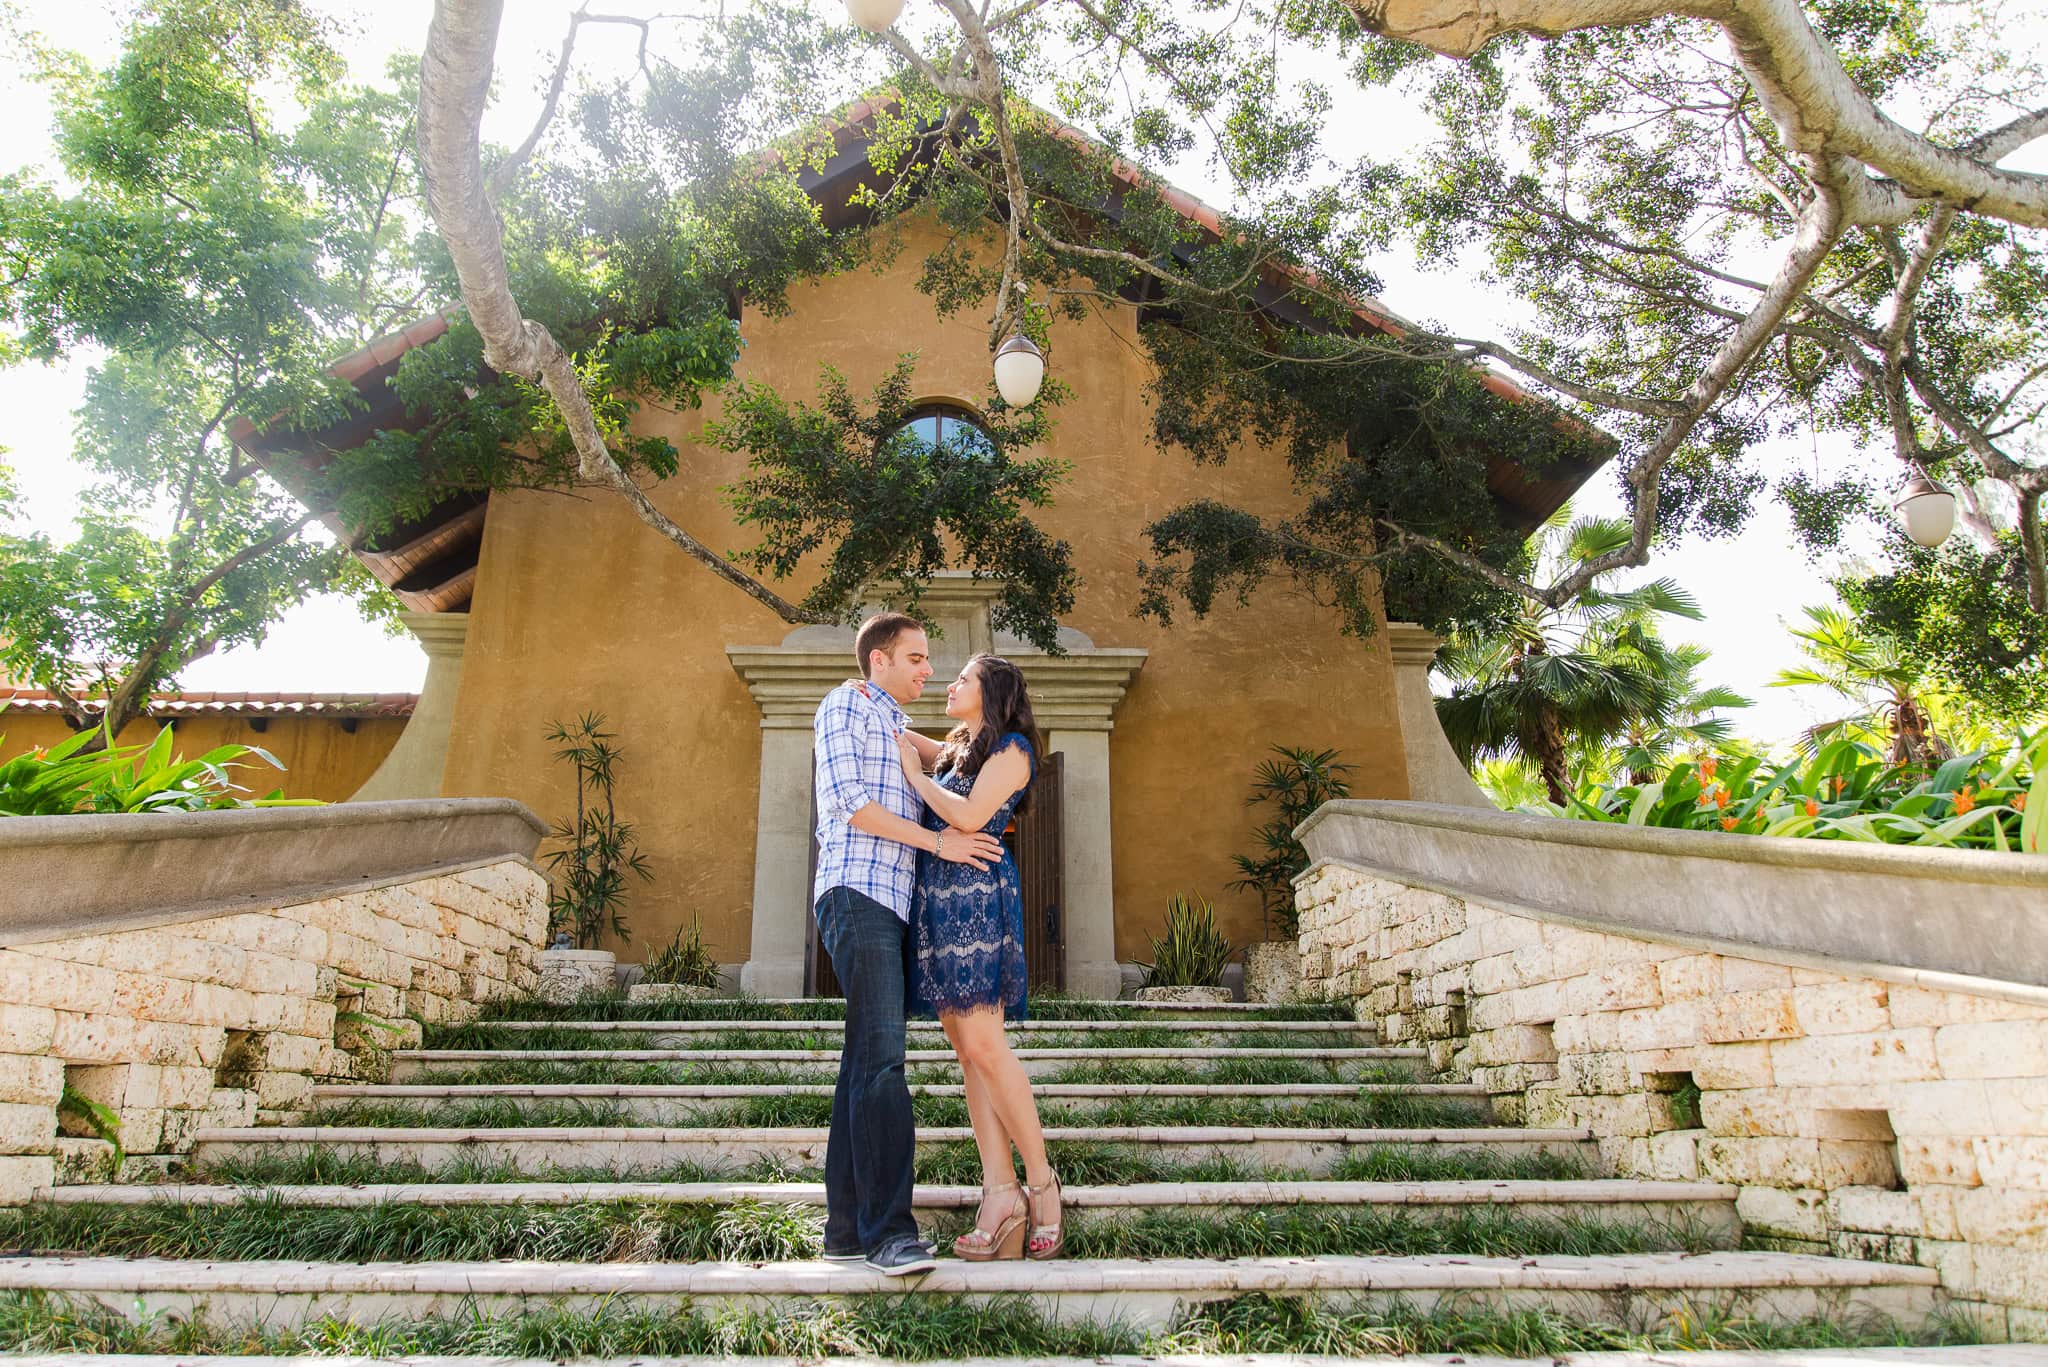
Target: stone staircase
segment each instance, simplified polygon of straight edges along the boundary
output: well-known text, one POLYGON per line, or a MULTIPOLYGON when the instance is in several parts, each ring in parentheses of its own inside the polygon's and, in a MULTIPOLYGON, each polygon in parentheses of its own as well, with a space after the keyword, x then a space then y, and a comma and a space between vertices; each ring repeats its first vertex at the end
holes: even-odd
MULTIPOLYGON (((1743 1249, 1732 1186, 1602 1179, 1588 1134, 1497 1125, 1479 1088, 1429 1083, 1423 1050, 1377 1047, 1373 1030, 1326 1008, 1171 1008, 1047 999, 1011 1035, 1037 1084, 1054 1160, 1068 1182, 1070 1256, 1056 1263, 959 1263, 904 1283, 817 1259, 826 1127, 841 1024, 831 1001, 722 1001, 646 1009, 606 1000, 427 1030, 423 1047, 393 1052, 388 1084, 318 1087, 303 1126, 204 1130, 176 1184, 60 1186, 0 1218, 0 1348, 557 1356, 771 1354, 1032 1359, 1150 1353, 1453 1351, 1507 1343, 1545 1354, 1605 1347, 1821 1346, 1934 1339, 1950 1328, 1931 1270, 1743 1249)), ((919 1116, 917 1214, 942 1247, 971 1221, 978 1176, 957 1069, 935 1028, 914 1028, 909 1072, 919 1116)), ((1851 1361, 2048 1362, 2008 1345, 1993 1359, 1961 1349, 1863 1350, 1851 1361)))

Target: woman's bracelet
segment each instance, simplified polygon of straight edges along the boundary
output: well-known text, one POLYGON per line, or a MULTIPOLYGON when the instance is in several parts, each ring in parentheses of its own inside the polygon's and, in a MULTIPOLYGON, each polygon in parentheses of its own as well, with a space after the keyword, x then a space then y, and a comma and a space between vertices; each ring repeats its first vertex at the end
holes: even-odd
POLYGON ((944 831, 939 831, 935 841, 935 847, 933 852, 936 857, 942 857, 943 843, 943 839, 944 831))

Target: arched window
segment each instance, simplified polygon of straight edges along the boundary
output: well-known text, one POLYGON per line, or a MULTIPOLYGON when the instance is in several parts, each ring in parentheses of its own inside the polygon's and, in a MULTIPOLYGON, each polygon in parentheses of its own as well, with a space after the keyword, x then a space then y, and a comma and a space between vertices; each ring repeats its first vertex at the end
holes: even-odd
POLYGON ((997 452, 993 441, 972 414, 955 406, 934 404, 918 407, 891 436, 891 440, 905 440, 928 454, 943 449, 954 455, 993 460, 997 452))

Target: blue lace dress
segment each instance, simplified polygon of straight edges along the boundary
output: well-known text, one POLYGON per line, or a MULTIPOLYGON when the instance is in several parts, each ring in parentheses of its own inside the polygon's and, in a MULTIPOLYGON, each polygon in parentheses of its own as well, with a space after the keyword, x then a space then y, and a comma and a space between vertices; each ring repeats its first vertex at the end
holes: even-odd
MULTIPOLYGON (((999 1005, 1008 1021, 1026 1018, 1027 967, 1024 944, 1023 909, 1018 870, 1007 848, 999 863, 985 870, 920 852, 916 891, 910 920, 914 959, 910 985, 914 1011, 923 1016, 999 1005)), ((999 806, 982 829, 1000 839, 1029 783, 999 806)), ((947 769, 934 776, 939 785, 964 796, 972 790, 972 779, 947 769)), ((1009 733, 1000 738, 990 757, 1014 744, 1024 750, 1035 778, 1036 757, 1023 734, 1009 733)), ((945 829, 946 823, 926 808, 922 823, 929 829, 945 829)))

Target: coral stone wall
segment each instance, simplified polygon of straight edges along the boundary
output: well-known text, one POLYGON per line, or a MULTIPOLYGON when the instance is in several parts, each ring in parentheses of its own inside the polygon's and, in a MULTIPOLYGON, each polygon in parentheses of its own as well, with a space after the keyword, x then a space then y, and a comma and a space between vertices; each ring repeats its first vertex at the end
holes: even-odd
POLYGON ((1917 985, 1589 931, 1327 862, 1298 882, 1305 997, 1354 1000, 1358 1018, 1378 1021, 1384 1044, 1426 1046, 1440 1073, 1486 1086, 1504 1120, 1590 1128, 1616 1175, 1736 1183, 1746 1238, 1754 1245, 1927 1265, 1939 1271, 1948 1294, 1981 1314, 1992 1332, 2048 1340, 2048 990, 2018 987, 1992 995, 1926 984, 1958 981, 1927 973, 1917 985))
POLYGON ((525 859, 507 860, 304 903, 144 929, 52 940, 0 949, 0 1203, 20 1203, 36 1188, 67 1178, 105 1173, 112 1146, 97 1141, 88 1108, 58 1105, 66 1089, 118 1117, 120 1146, 129 1155, 178 1155, 201 1127, 296 1123, 316 1081, 378 1078, 390 1049, 418 1044, 420 1023, 467 1019, 482 1002, 532 993, 547 920, 545 880, 525 859))

